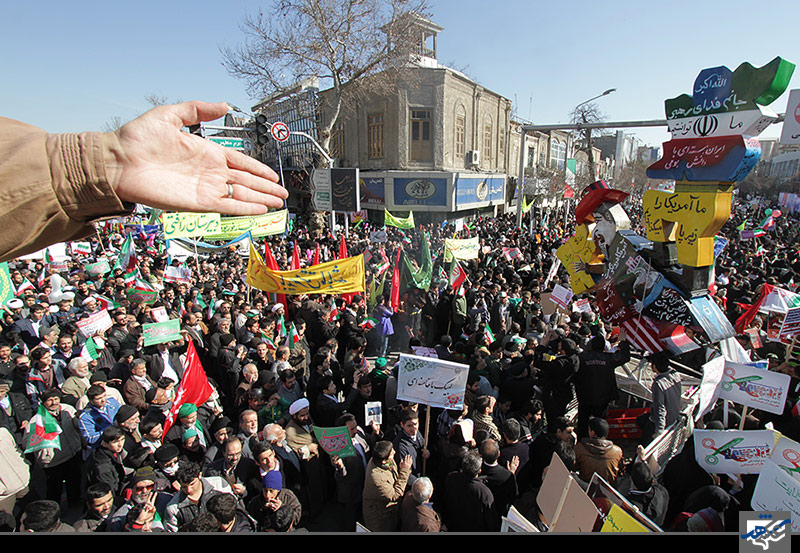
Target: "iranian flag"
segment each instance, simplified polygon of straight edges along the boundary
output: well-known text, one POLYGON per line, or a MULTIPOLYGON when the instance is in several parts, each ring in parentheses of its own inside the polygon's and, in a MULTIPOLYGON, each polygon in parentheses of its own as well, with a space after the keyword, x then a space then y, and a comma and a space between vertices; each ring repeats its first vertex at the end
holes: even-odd
POLYGON ((377 322, 374 318, 368 317, 363 320, 359 325, 359 327, 368 332, 370 330, 376 326, 377 322))
POLYGON ((300 341, 300 338, 295 327, 294 323, 291 323, 290 329, 287 333, 286 338, 284 345, 290 349, 294 349, 296 343, 300 341))
POLYGON ((496 341, 496 339, 491 329, 487 323, 484 328, 484 336, 488 346, 496 341))
POLYGON ((277 346, 276 345, 272 339, 262 332, 261 333, 262 339, 269 349, 273 351, 277 350, 277 346))
POLYGON ((46 267, 47 266, 43 267, 38 277, 37 278, 37 284, 39 289, 43 289, 44 285, 46 281, 46 267))
POLYGON ((131 287, 136 281, 140 276, 139 270, 135 268, 129 272, 123 275, 123 279, 127 287, 131 287))
POLYGON ((44 254, 44 258, 45 264, 49 264, 53 262, 53 258, 49 251, 49 248, 46 248, 44 254))
POLYGON ((36 413, 30 422, 28 440, 24 454, 26 454, 48 448, 53 448, 61 450, 60 437, 62 430, 54 416, 41 404, 36 413))
POLYGON ((463 283, 467 279, 467 274, 458 261, 454 259, 454 261, 449 274, 448 282, 453 290, 457 290, 463 283))
POLYGON ((172 407, 164 423, 164 436, 167 433, 176 420, 179 409, 185 403, 191 403, 199 407, 208 400, 214 390, 210 384, 198 356, 192 340, 188 340, 186 356, 184 366, 185 370, 177 390, 172 407))
POLYGON ((138 264, 132 237, 128 235, 121 248, 120 253, 114 266, 112 271, 118 268, 122 269, 123 273, 129 274, 132 270, 136 268, 138 264))
POLYGON ((25 278, 18 288, 15 295, 18 296, 24 292, 24 291, 29 289, 33 290, 34 288, 33 284, 26 278, 25 278))
POLYGON ((80 355, 88 363, 99 358, 100 354, 98 353, 96 345, 93 338, 88 338, 84 344, 81 350, 80 355))
POLYGON ((98 294, 96 297, 101 310, 103 309, 110 310, 116 309, 120 307, 120 304, 104 296, 98 294))
POLYGON ((279 338, 284 338, 287 334, 287 330, 284 317, 285 316, 281 315, 280 316, 276 324, 276 330, 277 328, 279 338))

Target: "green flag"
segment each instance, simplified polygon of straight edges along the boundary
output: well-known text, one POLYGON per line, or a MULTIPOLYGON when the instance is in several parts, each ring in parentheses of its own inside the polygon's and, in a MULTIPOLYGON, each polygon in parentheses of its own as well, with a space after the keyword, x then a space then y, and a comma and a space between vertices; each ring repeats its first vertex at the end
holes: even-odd
POLYGON ((415 227, 413 215, 413 212, 409 212, 409 216, 404 219, 395 217, 385 209, 385 217, 384 226, 393 226, 397 228, 404 229, 412 229, 415 227))
POLYGON ((745 227, 749 219, 747 217, 740 225, 735 228, 740 231, 745 230, 745 227))
POLYGON ((4 305, 9 301, 15 297, 15 290, 11 280, 11 279, 7 261, 0 264, 0 304, 4 305))
POLYGON ((401 283, 402 281, 401 290, 413 287, 418 289, 427 291, 430 287, 431 282, 433 265, 431 260, 429 244, 427 234, 423 232, 423 239, 420 254, 421 262, 416 269, 405 251, 401 257, 401 283))

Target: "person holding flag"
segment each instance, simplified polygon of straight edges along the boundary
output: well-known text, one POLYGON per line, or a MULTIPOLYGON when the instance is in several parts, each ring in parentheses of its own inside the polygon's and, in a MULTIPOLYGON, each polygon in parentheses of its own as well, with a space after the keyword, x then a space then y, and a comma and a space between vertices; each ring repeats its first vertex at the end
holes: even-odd
POLYGON ((28 423, 27 434, 24 438, 25 454, 33 453, 34 460, 41 468, 45 476, 46 499, 60 502, 65 482, 69 507, 78 507, 81 503, 81 436, 78 430, 78 420, 76 412, 72 406, 61 403, 61 392, 56 388, 49 388, 40 395, 41 402, 36 413, 28 423))

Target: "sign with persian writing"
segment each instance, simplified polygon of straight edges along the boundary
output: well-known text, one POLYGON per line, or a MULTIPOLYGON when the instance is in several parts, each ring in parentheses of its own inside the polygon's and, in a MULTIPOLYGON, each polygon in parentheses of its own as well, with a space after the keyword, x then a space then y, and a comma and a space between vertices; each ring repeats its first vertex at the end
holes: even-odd
POLYGON ((200 213, 174 212, 172 213, 163 213, 162 218, 165 239, 204 236, 220 232, 220 217, 219 213, 200 213))
POLYGON ((696 460, 703 469, 710 473, 744 474, 749 473, 759 473, 764 463, 768 461, 775 443, 773 430, 702 430, 696 429, 693 434, 696 460))
POLYGON ((95 263, 85 265, 85 269, 87 273, 94 276, 103 275, 111 272, 111 268, 107 259, 97 259, 99 260, 95 263))
POLYGON ((362 292, 366 290, 363 254, 316 265, 308 268, 291 271, 275 271, 268 269, 260 255, 251 243, 246 283, 265 292, 296 295, 303 294, 339 294, 355 292, 362 292))
POLYGON ((772 453, 771 460, 777 464, 782 470, 791 476, 796 480, 800 480, 800 444, 786 437, 781 437, 775 447, 772 453))
POLYGON ((150 323, 143 324, 142 327, 145 347, 171 341, 180 340, 180 319, 171 319, 164 322, 150 323))
POLYGON ((190 283, 191 281, 191 268, 185 267, 168 266, 165 271, 163 279, 165 282, 190 283))
POLYGON ((397 391, 397 399, 448 409, 460 409, 463 405, 469 367, 465 365, 442 360, 413 355, 401 354, 399 365, 397 391))
POLYGON ((477 236, 467 239, 445 239, 444 252, 444 261, 449 262, 454 258, 460 260, 478 259, 480 249, 479 240, 477 236))
POLYGON ((800 482, 789 475, 771 460, 767 459, 764 464, 757 480, 751 503, 753 509, 759 511, 787 511, 792 513, 792 532, 800 532, 800 482))
POLYGON ((288 211, 286 209, 267 213, 262 215, 233 217, 221 217, 219 231, 213 233, 205 236, 206 240, 228 240, 239 237, 246 232, 250 232, 251 237, 256 238, 279 234, 281 234, 286 231, 288 211))
POLYGON ((83 335, 87 338, 91 337, 112 327, 113 323, 107 310, 104 309, 96 313, 95 313, 84 319, 77 321, 76 324, 83 335))
POLYGON ((776 414, 782 414, 788 393, 791 379, 789 375, 731 362, 726 362, 723 377, 720 383, 719 392, 719 397, 753 408, 776 414))
POLYGON ((338 427, 321 428, 314 425, 313 431, 321 448, 331 456, 346 457, 357 455, 350 436, 349 430, 346 426, 338 427))

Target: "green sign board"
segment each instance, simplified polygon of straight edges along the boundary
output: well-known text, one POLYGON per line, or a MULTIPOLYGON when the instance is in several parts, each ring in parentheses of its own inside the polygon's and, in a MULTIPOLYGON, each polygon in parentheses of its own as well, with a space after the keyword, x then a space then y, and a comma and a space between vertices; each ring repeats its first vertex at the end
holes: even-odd
POLYGON ((142 325, 145 347, 166 342, 173 341, 180 339, 180 319, 171 319, 163 322, 142 325))
POLYGON ((208 137, 209 140, 218 144, 224 147, 237 149, 242 150, 248 149, 252 149, 252 142, 248 139, 241 138, 235 137, 215 137, 211 136, 213 137, 208 137))

